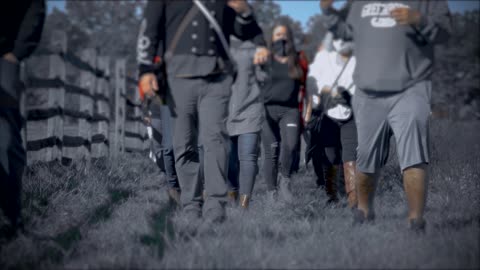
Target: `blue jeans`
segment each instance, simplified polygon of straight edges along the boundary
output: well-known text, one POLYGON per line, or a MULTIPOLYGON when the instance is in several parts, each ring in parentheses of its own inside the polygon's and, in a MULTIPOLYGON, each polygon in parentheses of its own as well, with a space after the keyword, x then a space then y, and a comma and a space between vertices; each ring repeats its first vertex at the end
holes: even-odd
POLYGON ((233 191, 241 191, 238 193, 250 196, 253 189, 256 176, 258 172, 258 165, 259 141, 260 137, 259 133, 247 133, 231 137, 231 146, 229 158, 228 181, 229 189, 233 191))

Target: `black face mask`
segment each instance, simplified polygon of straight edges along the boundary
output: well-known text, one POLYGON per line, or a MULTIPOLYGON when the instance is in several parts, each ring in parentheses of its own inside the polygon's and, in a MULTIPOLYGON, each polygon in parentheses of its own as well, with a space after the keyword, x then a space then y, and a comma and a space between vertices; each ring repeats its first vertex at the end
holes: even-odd
POLYGON ((286 47, 286 40, 280 39, 282 40, 278 40, 273 43, 272 46, 273 53, 278 56, 283 57, 287 56, 286 47))

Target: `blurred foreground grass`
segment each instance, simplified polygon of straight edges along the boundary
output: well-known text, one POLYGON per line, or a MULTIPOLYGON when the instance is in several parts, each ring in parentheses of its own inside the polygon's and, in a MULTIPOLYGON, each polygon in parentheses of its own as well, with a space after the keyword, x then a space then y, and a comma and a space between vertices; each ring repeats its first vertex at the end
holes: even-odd
POLYGON ((294 190, 297 200, 292 204, 271 201, 265 194, 263 179, 258 178, 250 211, 243 212, 235 208, 228 208, 229 218, 226 223, 214 228, 202 228, 192 235, 186 228, 185 220, 168 206, 164 180, 155 165, 145 157, 131 154, 121 157, 116 164, 100 159, 88 167, 79 162, 67 167, 51 164, 37 164, 28 169, 24 182, 23 211, 27 232, 12 242, 0 246, 0 268, 50 269, 55 268, 233 268, 241 269, 250 268, 429 268, 480 268, 480 142, 478 138, 480 122, 459 122, 437 121, 432 123, 432 161, 427 212, 428 227, 426 235, 414 236, 406 230, 406 204, 394 150, 383 173, 377 190, 376 207, 377 221, 372 225, 352 227, 350 211, 342 207, 325 207, 326 197, 323 191, 316 189, 311 177, 313 172, 302 169, 294 178, 294 190))

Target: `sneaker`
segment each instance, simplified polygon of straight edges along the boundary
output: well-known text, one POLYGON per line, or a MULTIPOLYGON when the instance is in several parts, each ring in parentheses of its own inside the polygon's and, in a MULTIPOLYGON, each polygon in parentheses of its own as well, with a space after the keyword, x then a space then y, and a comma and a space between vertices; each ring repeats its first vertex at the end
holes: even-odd
POLYGON ((284 176, 280 174, 278 186, 279 192, 280 197, 286 202, 290 203, 293 202, 294 198, 294 197, 291 191, 291 178, 285 177, 284 176))

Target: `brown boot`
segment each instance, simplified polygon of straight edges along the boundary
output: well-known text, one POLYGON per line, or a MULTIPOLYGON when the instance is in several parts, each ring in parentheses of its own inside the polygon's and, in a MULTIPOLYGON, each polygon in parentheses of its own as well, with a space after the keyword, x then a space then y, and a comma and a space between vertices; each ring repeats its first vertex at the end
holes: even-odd
POLYGON ((248 209, 249 205, 250 197, 251 196, 243 194, 241 195, 240 196, 239 203, 241 208, 246 209, 248 209))
POLYGON ((327 202, 329 204, 338 202, 337 193, 337 187, 336 183, 337 173, 337 166, 332 166, 328 168, 327 167, 325 174, 325 187, 326 193, 329 198, 327 202))
POLYGON ((179 190, 175 188, 171 188, 167 190, 169 201, 170 204, 175 206, 176 207, 181 207, 181 195, 180 190, 179 190))
POLYGON ((233 205, 232 206, 237 204, 238 196, 238 192, 236 191, 228 191, 227 196, 229 204, 233 205))
POLYGON ((352 209, 356 207, 357 205, 357 198, 355 186, 355 180, 356 164, 354 161, 350 161, 343 164, 344 172, 345 185, 345 189, 347 196, 348 203, 348 207, 352 209))

